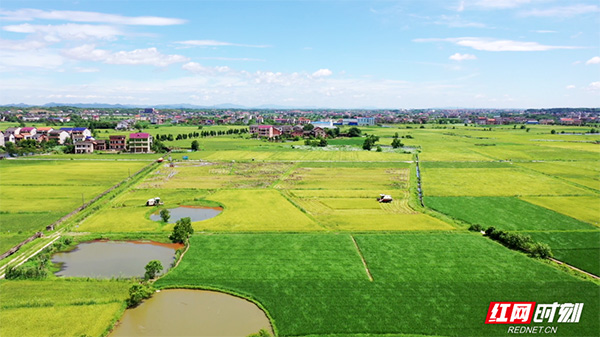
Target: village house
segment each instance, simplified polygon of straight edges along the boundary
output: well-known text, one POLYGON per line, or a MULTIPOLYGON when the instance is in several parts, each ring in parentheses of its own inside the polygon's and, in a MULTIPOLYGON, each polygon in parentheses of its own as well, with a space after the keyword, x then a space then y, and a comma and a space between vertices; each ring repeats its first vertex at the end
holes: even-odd
POLYGON ((299 117, 297 123, 302 125, 311 123, 311 120, 307 118, 303 117, 299 117))
POLYGON ((10 127, 6 129, 4 133, 6 135, 11 135, 15 136, 19 134, 21 129, 20 127, 10 127))
POLYGON ((106 140, 94 140, 93 142, 93 146, 95 151, 105 151, 107 148, 106 140))
POLYGON ((33 139, 36 133, 36 128, 34 127, 22 127, 20 131, 19 136, 21 136, 20 138, 24 140, 33 139))
POLYGON ((125 151, 126 147, 126 136, 122 135, 110 135, 109 138, 108 150, 121 151, 125 151))
POLYGON ((304 133, 303 127, 301 126, 294 126, 292 130, 291 135, 294 137, 303 137, 304 133))
POLYGON ((92 141, 79 141, 74 144, 75 146, 75 152, 76 154, 93 153, 94 149, 94 145, 92 141))
POLYGON ((65 131, 61 130, 53 130, 48 133, 49 140, 55 140, 58 144, 63 145, 65 142, 69 137, 69 133, 65 131))
POLYGON ((147 133, 133 133, 129 135, 128 148, 130 152, 135 153, 147 153, 151 152, 151 149, 153 140, 151 135, 147 133))
POLYGON ((0 131, 0 146, 4 147, 5 146, 5 142, 4 133, 0 131))
POLYGON ((92 135, 91 131, 87 128, 83 127, 77 127, 75 128, 61 128, 60 130, 67 132, 71 137, 73 141, 74 142, 83 141, 92 136, 92 135))
POLYGON ((13 134, 4 133, 3 139, 5 144, 9 142, 11 143, 15 143, 16 142, 15 137, 13 134))

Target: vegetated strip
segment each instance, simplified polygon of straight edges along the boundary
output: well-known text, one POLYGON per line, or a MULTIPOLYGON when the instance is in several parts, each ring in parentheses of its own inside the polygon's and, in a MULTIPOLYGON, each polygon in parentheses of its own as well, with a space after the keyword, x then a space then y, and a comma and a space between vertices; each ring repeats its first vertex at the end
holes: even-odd
POLYGON ((585 271, 576 267, 559 260, 549 257, 549 261, 550 260, 560 265, 563 265, 573 270, 580 272, 589 276, 595 279, 600 280, 600 277, 591 273, 585 271))
POLYGON ((365 269, 367 275, 370 281, 373 282, 374 279, 373 278, 368 267, 363 255, 357 243, 352 235, 350 235, 351 240, 352 240, 355 247, 360 257, 365 269))
MULTIPOLYGON (((56 235, 53 239, 36 251, 28 256, 23 257, 19 257, 14 260, 16 260, 20 258, 23 259, 18 263, 13 267, 17 267, 28 261, 30 258, 36 255, 50 245, 60 238, 60 235, 56 235)), ((0 279, 3 279, 5 276, 5 272, 8 265, 4 265, 0 270, 0 279)))
MULTIPOLYGON (((129 180, 135 177, 146 170, 152 166, 156 163, 154 160, 153 162, 145 166, 141 169, 132 175, 119 182, 115 185, 111 187, 107 190, 98 195, 94 198, 58 220, 51 224, 46 227, 47 230, 53 230, 57 226, 63 222, 77 214, 82 211, 101 198, 114 190, 129 180)), ((7 254, 3 254, 0 259, 3 259, 17 252, 23 244, 20 244, 15 247, 7 252, 7 254)), ((37 233, 30 238, 34 238, 40 237, 37 233)))
MULTIPOLYGON (((126 178, 109 189, 96 197, 89 202, 78 208, 74 211, 65 216, 54 223, 50 226, 55 226, 76 215, 101 198, 117 188, 121 186, 126 182, 131 180, 147 170, 157 163, 155 161, 147 165, 131 176, 126 178)), ((64 232, 65 228, 61 228, 51 235, 52 240, 41 248, 33 253, 25 253, 15 258, 4 265, 0 269, 0 279, 5 278, 5 271, 8 265, 16 261, 19 261, 16 266, 21 265, 58 239, 61 235, 64 232)), ((12 252, 16 253, 17 251, 12 252)))

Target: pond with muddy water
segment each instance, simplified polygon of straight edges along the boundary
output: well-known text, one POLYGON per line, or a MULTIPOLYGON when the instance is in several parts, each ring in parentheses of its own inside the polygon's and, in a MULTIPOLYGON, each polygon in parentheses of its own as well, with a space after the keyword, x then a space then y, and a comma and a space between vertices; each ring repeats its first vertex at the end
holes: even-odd
MULTIPOLYGON (((190 217, 191 222, 203 221, 214 217, 218 215, 223 211, 222 207, 189 206, 188 206, 180 206, 176 208, 168 209, 170 213, 170 218, 168 223, 176 223, 176 221, 186 217, 190 217)), ((150 219, 154 221, 161 221, 161 217, 158 211, 150 215, 150 219)))
POLYGON ((270 322, 264 312, 253 303, 241 298, 219 292, 199 290, 177 289, 171 289, 158 292, 135 308, 126 310, 125 314, 115 326, 109 337, 136 336, 237 336, 244 337, 263 329, 272 333, 270 322))
POLYGON ((168 244, 149 241, 117 241, 97 240, 78 244, 75 249, 67 252, 56 253, 52 257, 52 262, 60 265, 61 269, 54 274, 58 276, 75 277, 110 278, 115 277, 127 278, 144 276, 146 264, 152 260, 159 260, 164 268, 163 273, 169 269, 175 258, 175 252, 184 246, 180 244, 168 244))

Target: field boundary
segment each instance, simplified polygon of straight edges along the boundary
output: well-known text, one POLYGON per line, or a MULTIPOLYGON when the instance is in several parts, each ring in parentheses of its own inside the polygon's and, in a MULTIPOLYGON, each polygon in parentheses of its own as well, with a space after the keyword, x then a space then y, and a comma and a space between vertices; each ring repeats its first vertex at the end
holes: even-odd
POLYGON ((374 280, 366 262, 362 253, 353 235, 350 235, 350 237, 356 249, 361 260, 367 275, 369 279, 369 281, 373 282, 374 280))
POLYGON ((573 270, 584 274, 593 278, 597 280, 600 280, 600 277, 594 274, 590 273, 571 265, 559 260, 549 257, 548 259, 560 265, 566 266, 567 267, 573 270))

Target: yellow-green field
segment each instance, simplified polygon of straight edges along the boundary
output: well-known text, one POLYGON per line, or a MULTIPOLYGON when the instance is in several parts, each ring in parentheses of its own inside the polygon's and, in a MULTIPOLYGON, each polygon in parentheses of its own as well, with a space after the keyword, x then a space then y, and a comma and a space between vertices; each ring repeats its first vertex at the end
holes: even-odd
POLYGON ((109 329, 112 323, 124 309, 124 301, 127 296, 128 282, 108 281, 76 281, 54 280, 50 281, 0 281, 0 336, 99 336, 109 329))
POLYGON ((423 171, 423 185, 424 193, 429 196, 535 196, 558 195, 591 195, 590 191, 565 182, 557 178, 517 168, 427 168, 423 171))
POLYGON ((0 249, 3 253, 37 231, 43 230, 45 226, 50 224, 129 176, 134 174, 148 164, 147 162, 127 161, 63 161, 41 160, 3 160, 0 164, 0 204, 2 212, 0 216, 0 249))
POLYGON ((578 196, 574 197, 562 196, 556 197, 522 197, 521 199, 533 204, 558 212, 571 217, 600 227, 600 210, 598 196, 578 196))

